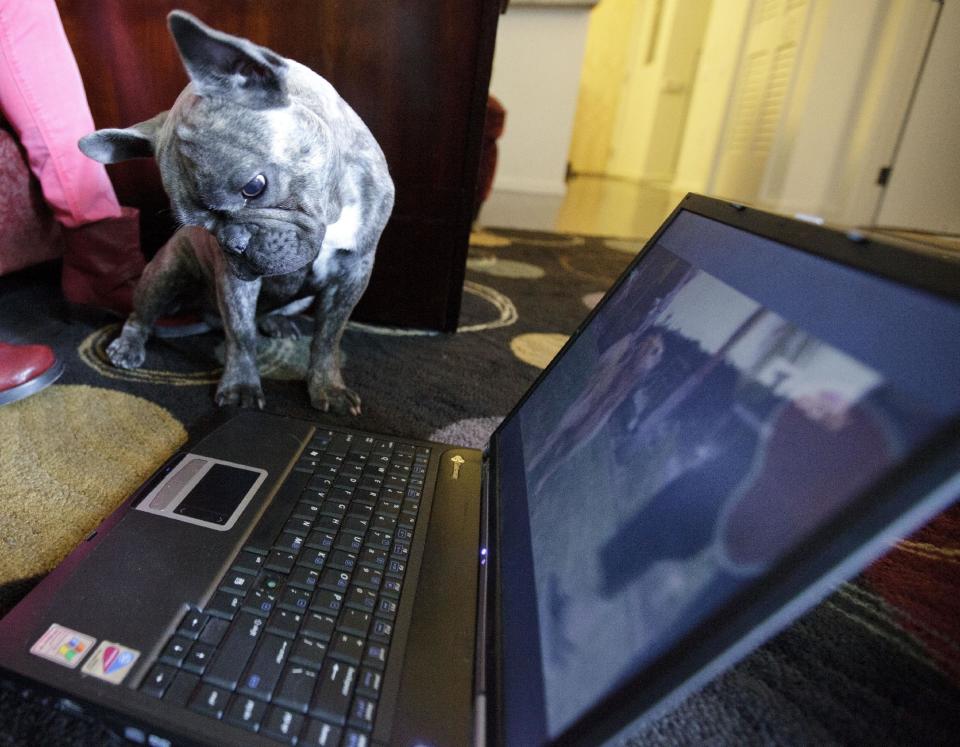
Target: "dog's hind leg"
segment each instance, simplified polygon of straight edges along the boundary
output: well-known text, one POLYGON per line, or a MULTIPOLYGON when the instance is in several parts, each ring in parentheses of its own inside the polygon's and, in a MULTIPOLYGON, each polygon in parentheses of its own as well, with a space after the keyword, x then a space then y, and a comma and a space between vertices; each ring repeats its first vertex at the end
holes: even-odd
POLYGON ((117 368, 132 369, 140 367, 145 359, 145 345, 150 336, 155 322, 164 315, 176 312, 178 299, 197 287, 202 276, 191 238, 191 229, 187 228, 179 231, 162 247, 147 265, 134 292, 134 310, 124 324, 120 336, 107 346, 106 354, 112 364, 117 368))

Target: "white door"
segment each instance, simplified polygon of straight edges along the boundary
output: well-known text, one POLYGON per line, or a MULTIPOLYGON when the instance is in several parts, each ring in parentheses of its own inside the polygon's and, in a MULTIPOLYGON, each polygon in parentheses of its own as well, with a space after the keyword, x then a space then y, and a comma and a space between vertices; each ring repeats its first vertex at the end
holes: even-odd
POLYGON ((734 89, 734 103, 729 114, 721 146, 720 157, 711 191, 717 195, 746 202, 754 200, 759 192, 770 152, 781 121, 784 106, 791 89, 802 35, 806 27, 810 3, 806 0, 756 0, 750 20, 745 44, 734 89))
POLYGON ((875 223, 879 227, 899 228, 934 233, 960 234, 960 86, 960 0, 947 0, 943 4, 927 58, 895 157, 875 223))

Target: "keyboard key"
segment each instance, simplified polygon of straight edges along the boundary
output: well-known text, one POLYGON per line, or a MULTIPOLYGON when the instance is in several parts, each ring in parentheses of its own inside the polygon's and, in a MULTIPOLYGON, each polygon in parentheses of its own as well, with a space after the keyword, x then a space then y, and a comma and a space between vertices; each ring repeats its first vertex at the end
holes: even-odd
POLYGON ((230 694, 228 691, 207 683, 203 683, 193 696, 189 704, 190 709, 209 717, 216 719, 222 719, 230 694))
POLYGON ((379 617, 383 617, 392 621, 395 617, 397 609, 397 602, 387 597, 381 597, 378 602, 374 613, 379 617))
POLYGON ((179 635, 172 637, 163 650, 160 655, 159 660, 164 663, 176 667, 181 666, 192 644, 192 641, 179 635))
POLYGON ((324 567, 328 553, 325 551, 317 549, 309 549, 299 558, 299 565, 310 569, 318 571, 324 567))
POLYGON ((380 643, 386 644, 390 642, 393 630, 393 624, 382 619, 374 619, 373 628, 370 632, 370 640, 380 643))
POLYGON ((261 728, 261 734, 283 743, 292 745, 297 744, 297 739, 304 723, 304 716, 289 709, 278 707, 271 707, 267 713, 267 717, 261 728))
POLYGON ((359 562, 361 566, 375 568, 379 570, 385 570, 387 562, 387 551, 371 547, 364 547, 359 556, 359 562))
POLYGON ((324 641, 329 641, 333 633, 335 625, 335 616, 313 613, 309 613, 306 617, 306 619, 301 630, 302 635, 317 638, 324 641))
POLYGON ((291 515, 293 519, 304 519, 312 522, 319 514, 319 503, 308 501, 310 500, 302 500, 295 506, 291 515))
POLYGON ((283 675, 272 702, 302 713, 306 713, 318 679, 318 671, 301 666, 288 666, 283 675))
POLYGON ((327 568, 321 574, 318 586, 322 589, 327 589, 335 592, 342 593, 346 592, 350 585, 351 575, 349 572, 340 571, 334 568, 327 568))
POLYGON ((310 607, 311 611, 317 612, 325 614, 337 615, 342 607, 344 598, 342 594, 327 590, 320 590, 315 594, 310 607))
POLYGON ((369 747, 370 743, 368 735, 364 733, 351 729, 345 733, 341 741, 341 747, 369 747))
POLYGON ((342 533, 337 536, 334 546, 337 549, 343 550, 350 553, 359 553, 364 544, 364 540, 363 535, 346 533, 342 533))
POLYGON ((353 583, 361 587, 375 591, 379 589, 383 580, 383 575, 380 571, 363 566, 358 569, 353 575, 353 583))
POLYGON ((281 596, 278 605, 280 608, 296 612, 304 612, 308 608, 311 596, 311 592, 288 585, 281 596))
POLYGON ((240 597, 223 591, 219 591, 215 593, 205 610, 212 615, 228 620, 232 619, 240 609, 242 602, 240 597))
POLYGON ((264 700, 270 699, 279 679, 284 664, 291 648, 291 643, 288 639, 271 634, 265 634, 247 670, 240 681, 239 693, 264 700))
POLYGON ((351 664, 359 665, 364 651, 364 639, 344 633, 336 633, 333 638, 328 653, 329 657, 351 664))
POLYGON ((397 525, 397 519, 393 517, 383 514, 377 514, 373 519, 370 526, 375 530, 393 533, 397 525))
POLYGON ((154 665, 148 676, 143 682, 141 686, 141 691, 156 698, 160 698, 163 696, 177 672, 177 669, 173 666, 163 663, 154 665))
POLYGON ((273 549, 268 555, 264 567, 269 570, 273 570, 285 574, 289 574, 297 560, 297 553, 273 549))
POLYGON ((238 571, 230 571, 221 584, 220 589, 227 592, 241 596, 245 595, 252 586, 255 579, 255 575, 238 571))
POLYGON ((314 530, 335 534, 339 531, 342 521, 336 517, 321 514, 314 523, 314 530))
POLYGON ((246 612, 263 617, 269 616, 276 602, 276 595, 260 589, 255 589, 246 598, 243 604, 242 609, 246 612))
POLYGON ((354 516, 347 516, 342 523, 342 530, 348 532, 356 534, 365 534, 369 527, 369 523, 367 520, 354 516))
POLYGON ((367 645, 362 661, 364 666, 382 671, 385 667, 388 651, 387 647, 378 643, 371 643, 367 645))
POLYGON ((206 624, 199 638, 200 642, 215 646, 219 645, 229 627, 229 622, 219 618, 211 617, 206 624))
POLYGON ((367 536, 365 544, 367 546, 389 551, 393 541, 391 535, 381 531, 371 530, 367 536))
POLYGON ((185 707, 196 689, 200 681, 200 676, 187 672, 179 671, 173 679, 163 698, 165 702, 178 707, 185 707))
POLYGON ((247 662, 263 632, 264 620, 248 612, 241 612, 237 617, 203 678, 208 682, 231 689, 236 687, 247 662))
POLYGON ((247 550, 239 554, 233 566, 234 569, 256 575, 262 570, 264 556, 247 550))
POLYGON ((398 599, 402 586, 402 582, 398 579, 386 577, 380 590, 382 596, 394 599, 398 599))
POLYGON ((376 711, 376 706, 375 702, 368 698, 357 696, 351 707, 348 717, 348 725, 368 732, 372 730, 376 711))
POLYGON ((314 719, 310 719, 306 729, 301 737, 299 744, 311 747, 335 747, 340 744, 341 730, 336 727, 322 721, 314 719))
POLYGON ((250 697, 241 695, 233 698, 225 714, 225 720, 231 724, 252 732, 258 731, 261 723, 266 714, 268 705, 250 697))
POLYGON ((295 638, 303 618, 301 614, 291 611, 282 609, 278 609, 273 612, 268 621, 266 631, 290 639, 295 638))
POLYGON ((196 639, 199 635, 207 621, 208 615, 192 609, 183 619, 177 632, 178 635, 191 639, 196 639))
POLYGON ((372 618, 369 613, 362 612, 358 610, 347 608, 341 614, 337 628, 339 631, 357 636, 366 637, 372 618))
POLYGON ((320 506, 320 515, 331 517, 341 521, 347 512, 348 504, 346 501, 338 501, 328 499, 320 506))
POLYGON ((310 533, 312 526, 312 522, 309 518, 303 519, 294 517, 288 521, 284 528, 284 533, 290 533, 301 537, 305 537, 310 533))
POLYGON ((346 552, 341 550, 334 550, 328 557, 326 563, 327 567, 330 567, 344 571, 351 571, 356 567, 357 561, 357 557, 355 554, 346 552))
POLYGON ((374 505, 362 502, 354 499, 350 504, 347 516, 350 517, 356 517, 370 521, 374 513, 374 505))
POLYGON ((346 606, 366 612, 373 612, 377 606, 377 594, 373 590, 367 589, 357 586, 352 586, 350 589, 346 598, 346 606))
POLYGON ((320 679, 313 697, 309 710, 310 715, 338 725, 345 724, 355 682, 357 668, 328 658, 320 674, 320 679))
MULTIPOLYGON (((283 553, 291 554, 295 556, 298 555, 303 546, 304 538, 305 535, 300 535, 289 532, 283 532, 277 540, 273 549, 283 553)), ((280 570, 278 567, 273 569, 280 570)))
POLYGON ((395 578, 402 579, 406 568, 406 562, 391 557, 388 561, 386 571, 386 575, 395 578))
POLYGON ((315 570, 302 566, 296 566, 288 578, 287 584, 287 588, 293 587, 305 590, 309 592, 316 588, 317 583, 319 579, 319 573, 315 570))
POLYGON ((290 662, 318 671, 321 667, 327 651, 327 645, 323 642, 317 639, 309 638, 304 637, 295 641, 289 658, 290 662))
POLYGON ((183 669, 198 675, 202 675, 215 651, 215 647, 197 641, 191 649, 183 663, 183 669))
POLYGON ((407 543, 411 542, 413 538, 413 530, 399 525, 394 532, 394 540, 407 543))
POLYGON ((369 668, 364 668, 360 670, 359 678, 356 687, 356 693, 375 699, 379 698, 382 685, 382 679, 383 675, 379 672, 369 668))

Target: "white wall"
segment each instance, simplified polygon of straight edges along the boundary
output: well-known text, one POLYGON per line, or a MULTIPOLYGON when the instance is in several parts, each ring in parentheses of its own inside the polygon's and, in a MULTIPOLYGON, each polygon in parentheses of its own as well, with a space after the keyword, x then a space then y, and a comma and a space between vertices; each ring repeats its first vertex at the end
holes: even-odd
POLYGON ((506 110, 505 130, 498 143, 499 155, 493 189, 555 195, 564 195, 566 170, 589 18, 589 7, 517 7, 512 5, 500 19, 490 87, 490 93, 500 100, 506 110))
POLYGON ((672 186, 678 192, 704 192, 707 188, 717 157, 724 120, 732 90, 751 0, 717 0, 712 5, 703 44, 700 62, 695 80, 682 143, 672 186))

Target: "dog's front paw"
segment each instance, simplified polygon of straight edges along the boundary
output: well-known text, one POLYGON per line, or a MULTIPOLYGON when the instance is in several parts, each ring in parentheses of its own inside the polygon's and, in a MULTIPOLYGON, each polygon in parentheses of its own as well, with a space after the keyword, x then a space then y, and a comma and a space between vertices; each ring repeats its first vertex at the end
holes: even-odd
POLYGON ((215 396, 217 406, 237 406, 250 409, 254 408, 263 409, 266 401, 260 383, 237 383, 226 385, 221 381, 215 396))
POLYGON ((145 357, 145 348, 141 342, 129 339, 121 335, 109 344, 106 350, 106 355, 114 367, 125 369, 137 369, 143 364, 145 357))
POLYGON ((361 415, 361 399, 357 393, 345 387, 329 385, 325 386, 308 387, 313 407, 324 412, 332 412, 340 414, 350 414, 356 416, 361 415))
POLYGON ((276 338, 299 339, 301 335, 300 330, 295 321, 289 317, 278 314, 272 314, 258 320, 258 327, 260 331, 265 337, 276 338))

